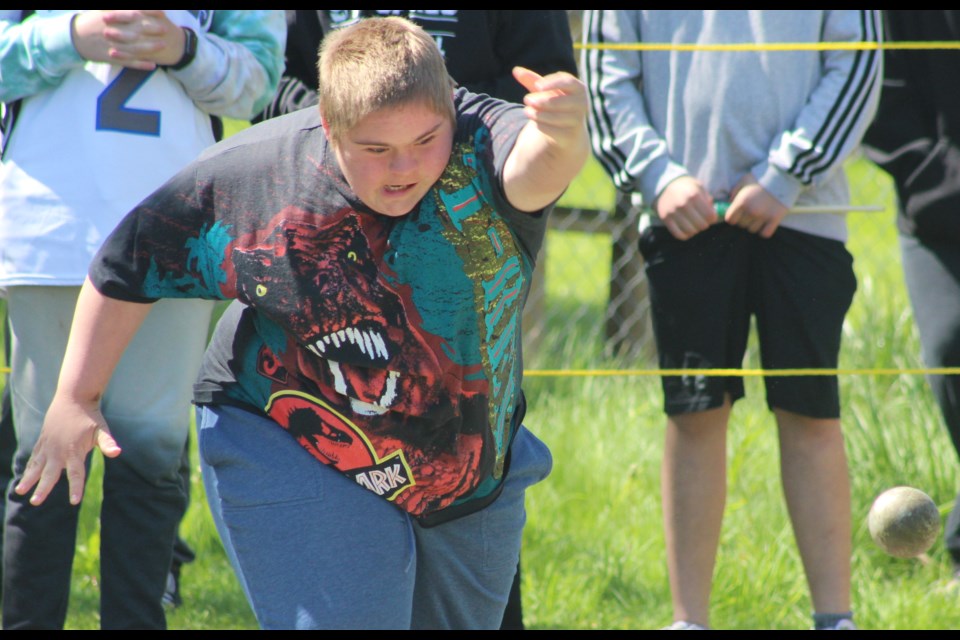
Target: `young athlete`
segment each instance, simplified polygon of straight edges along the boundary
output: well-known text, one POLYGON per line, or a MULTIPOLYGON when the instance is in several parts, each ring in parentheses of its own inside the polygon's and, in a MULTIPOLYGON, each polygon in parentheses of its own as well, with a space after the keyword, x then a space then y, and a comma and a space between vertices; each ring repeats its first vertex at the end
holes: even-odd
MULTIPOLYGON (((324 34, 368 17, 402 16, 421 26, 436 42, 444 58, 448 72, 457 84, 475 93, 484 93, 503 100, 522 103, 526 90, 513 76, 513 67, 521 66, 543 75, 558 71, 578 74, 567 10, 511 10, 507 9, 453 10, 287 10, 288 33, 285 59, 286 65, 274 100, 253 122, 317 105, 317 51, 324 34)), ((517 569, 501 629, 523 630, 520 564, 517 569)), ((543 305, 526 304, 523 317, 525 328, 529 319, 537 321, 543 305)), ((531 300, 537 300, 537 275, 535 271, 531 300)), ((537 270, 543 273, 543 265, 538 263, 537 270)))
POLYGON ((228 308, 208 348, 195 389, 203 474, 217 527, 261 628, 498 628, 518 560, 524 516, 523 490, 547 475, 551 462, 547 448, 523 425, 521 310, 546 222, 542 210, 556 200, 583 165, 588 152, 585 86, 569 73, 541 76, 519 67, 515 76, 529 90, 524 107, 454 88, 435 43, 422 29, 399 17, 365 19, 326 37, 319 62, 320 106, 257 124, 213 148, 133 209, 100 250, 83 287, 59 384, 38 446, 16 491, 41 505, 66 468, 70 497, 77 502, 83 489, 83 455, 95 445, 109 458, 124 456, 96 405, 115 363, 153 300, 166 297, 236 298, 245 304, 228 308))

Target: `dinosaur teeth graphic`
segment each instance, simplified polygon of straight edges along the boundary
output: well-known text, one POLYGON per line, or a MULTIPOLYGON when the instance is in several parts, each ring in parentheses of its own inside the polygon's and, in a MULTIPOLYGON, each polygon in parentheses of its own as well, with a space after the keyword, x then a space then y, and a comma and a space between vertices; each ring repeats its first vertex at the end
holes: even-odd
POLYGON ((383 337, 377 332, 370 332, 371 339, 375 346, 377 355, 388 361, 389 359, 389 354, 383 337))
POLYGON ((373 348, 370 336, 368 332, 364 332, 360 334, 363 340, 363 344, 365 347, 364 352, 373 357, 376 355, 373 352, 373 348))
POLYGON ((347 395, 347 387, 345 379, 338 363, 334 361, 328 361, 328 366, 330 371, 334 377, 334 387, 337 392, 342 395, 347 395))
POLYGON ((356 414, 369 416, 386 414, 389 410, 388 408, 365 402, 354 398, 350 398, 350 402, 351 408, 356 414))
POLYGON ((362 400, 355 397, 350 393, 351 389, 338 362, 329 360, 327 362, 329 370, 334 378, 334 388, 336 392, 350 399, 351 407, 358 413, 366 415, 380 415, 386 412, 396 401, 398 397, 397 390, 397 384, 399 377, 399 373, 395 371, 388 371, 385 383, 380 398, 375 403, 362 400))
POLYGON ((397 381, 399 377, 399 373, 394 371, 389 371, 384 391, 379 403, 375 404, 367 402, 354 398, 350 398, 351 407, 356 413, 364 415, 381 415, 387 412, 397 398, 397 381))
POLYGON ((382 331, 375 329, 362 329, 350 327, 323 336, 308 344, 307 348, 315 355, 322 357, 335 358, 340 361, 361 362, 369 362, 375 364, 384 364, 390 360, 390 351, 387 340, 382 331))

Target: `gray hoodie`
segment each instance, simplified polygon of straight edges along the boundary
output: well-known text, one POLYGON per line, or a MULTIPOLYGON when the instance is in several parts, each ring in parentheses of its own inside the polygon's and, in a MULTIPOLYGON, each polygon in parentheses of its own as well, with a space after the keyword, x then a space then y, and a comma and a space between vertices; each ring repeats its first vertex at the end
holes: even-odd
MULTIPOLYGON (((732 187, 748 172, 785 206, 848 203, 849 193, 842 165, 858 145, 876 110, 882 79, 882 57, 876 48, 830 49, 830 44, 878 43, 882 37, 878 10, 670 10, 624 11, 585 11, 582 69, 591 97, 589 123, 594 153, 621 190, 638 193, 649 206, 671 181, 688 174, 698 179, 717 201, 729 201, 732 187), (607 44, 654 43, 686 45, 803 43, 823 48, 783 50, 638 50, 602 48, 607 44)), ((830 214, 804 214, 785 217, 783 226, 838 240, 846 240, 845 216, 830 214)), ((656 215, 650 215, 650 223, 659 224, 656 215)))

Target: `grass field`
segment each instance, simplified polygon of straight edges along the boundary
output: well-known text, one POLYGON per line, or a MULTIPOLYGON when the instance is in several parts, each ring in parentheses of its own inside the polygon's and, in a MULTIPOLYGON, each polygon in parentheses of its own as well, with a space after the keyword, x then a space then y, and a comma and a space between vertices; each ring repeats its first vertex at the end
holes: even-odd
MULTIPOLYGON (((550 445, 555 457, 555 472, 548 481, 530 490, 524 554, 524 598, 527 624, 536 629, 652 629, 668 623, 671 618, 659 500, 659 475, 663 430, 659 378, 646 376, 528 378, 525 386, 532 401, 527 422, 550 445)), ((858 624, 867 629, 951 629, 960 626, 959 592, 944 592, 951 565, 939 542, 923 560, 897 560, 884 555, 869 538, 865 517, 873 500, 884 488, 905 483, 928 491, 946 516, 958 486, 957 459, 922 376, 852 374, 841 377, 845 430, 852 482, 854 530, 853 597, 858 624)), ((782 497, 775 426, 765 406, 761 380, 747 378, 747 398, 734 408, 728 444, 728 499, 712 602, 713 625, 721 629, 808 629, 810 601, 782 497)), ((848 167, 852 184, 865 186, 853 196, 856 204, 886 204, 884 213, 850 214, 850 247, 860 286, 845 325, 841 369, 922 369, 917 338, 903 285, 895 236, 889 186, 872 166, 857 161, 848 167)), ((584 357, 584 353, 597 354, 598 332, 586 323, 575 323, 573 336, 563 336, 561 326, 549 336, 532 368, 636 369, 638 363, 584 357)), ((560 233, 550 250, 599 255, 609 246, 603 237, 560 233), (596 244, 563 249, 564 242, 596 244)), ((598 259, 596 264, 578 266, 547 277, 547 283, 564 282, 567 289, 552 296, 570 296, 590 288, 569 285, 571 273, 605 269, 608 261, 598 259)), ((756 350, 751 348, 744 366, 759 368, 756 350)), ((592 282, 605 282, 606 273, 582 275, 592 282)))
MULTIPOLYGON (((671 618, 659 500, 659 474, 663 432, 659 379, 653 376, 530 376, 525 384, 530 403, 526 424, 552 447, 555 466, 550 479, 530 489, 523 555, 523 593, 526 623, 529 629, 656 629, 671 618)), ((841 377, 847 447, 852 481, 854 527, 853 596, 857 622, 865 629, 954 629, 960 627, 960 594, 943 590, 951 566, 940 541, 924 559, 900 560, 885 556, 869 539, 865 518, 872 500, 887 487, 906 483, 930 493, 945 516, 958 486, 958 461, 921 375, 851 375, 841 377)), ((735 406, 728 442, 728 498, 712 604, 714 626, 732 629, 808 629, 811 607, 779 485, 778 451, 773 422, 765 407, 760 379, 747 379, 747 398, 735 406)), ((918 344, 901 278, 891 211, 880 214, 851 214, 851 246, 860 286, 845 326, 841 368, 921 368, 918 344)), ((169 614, 170 629, 251 629, 257 627, 216 537, 196 471, 191 506, 181 533, 197 551, 198 560, 184 569, 182 587, 185 605, 169 614)), ((638 369, 645 363, 603 358, 596 318, 585 315, 549 327, 541 348, 529 357, 527 369, 638 369)), ((602 309, 605 291, 594 283, 607 281, 609 241, 601 236, 561 233, 550 239, 551 252, 593 254, 598 260, 547 279, 550 304, 602 309)), ((73 630, 98 628, 98 491, 91 489, 83 505, 68 625, 73 630)), ((857 192, 856 200, 870 203, 889 189, 875 183, 857 192)), ((870 168, 851 166, 851 181, 856 186, 870 168)), ((101 465, 95 456, 91 488, 96 487, 101 465)), ((571 191, 567 198, 585 198, 597 190, 571 191)), ((755 350, 751 350, 744 366, 757 367, 755 350)), ((563 260, 550 259, 551 268, 566 269, 563 260)))

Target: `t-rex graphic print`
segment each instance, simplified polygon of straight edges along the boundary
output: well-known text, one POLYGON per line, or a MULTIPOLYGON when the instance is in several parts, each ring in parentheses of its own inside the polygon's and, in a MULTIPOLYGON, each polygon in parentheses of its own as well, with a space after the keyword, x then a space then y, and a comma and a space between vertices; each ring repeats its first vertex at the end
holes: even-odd
MULTIPOLYGON (((426 509, 436 495, 459 495, 477 482, 477 464, 463 466, 458 457, 467 452, 469 459, 478 459, 483 440, 477 436, 449 441, 449 434, 430 426, 438 417, 449 423, 455 416, 459 384, 444 389, 446 364, 438 361, 430 340, 408 316, 402 295, 379 278, 378 260, 362 227, 362 216, 348 209, 321 218, 291 207, 274 217, 268 234, 260 239, 239 237, 231 253, 238 297, 278 324, 294 339, 281 353, 261 353, 262 374, 277 382, 265 410, 315 457, 353 477, 358 483, 392 500, 415 484, 418 489, 400 498, 400 505, 412 501, 426 509), (422 472, 420 479, 411 470, 411 466, 422 472)), ((381 232, 373 225, 371 235, 381 232)))
POLYGON ((407 413, 416 412, 439 393, 438 364, 431 358, 424 334, 408 320, 401 295, 380 280, 376 257, 356 212, 346 209, 322 218, 294 208, 286 208, 271 221, 269 236, 251 243, 248 238, 238 238, 232 257, 238 296, 272 319, 315 357, 302 354, 299 366, 307 377, 323 383, 352 401, 352 412, 373 413, 394 409, 407 413))
POLYGON ((458 133, 446 170, 412 212, 395 218, 367 210, 342 178, 316 120, 296 114, 251 128, 250 146, 226 147, 193 171, 181 173, 126 220, 95 279, 102 286, 130 299, 173 297, 235 298, 243 303, 218 326, 195 390, 198 404, 234 403, 264 411, 309 453, 414 516, 431 515, 448 507, 493 496, 502 477, 521 405, 520 315, 545 221, 512 209, 501 192, 495 164, 511 147, 526 119, 516 106, 475 95, 476 105, 458 113, 458 133), (499 124, 494 134, 484 123, 487 116, 499 124), (500 120, 485 109, 504 110, 500 120), (268 148, 271 162, 258 160, 268 148), (223 166, 228 185, 219 183, 223 166), (289 204, 267 210, 276 201, 289 204))
POLYGON ((236 296, 281 327, 291 339, 281 350, 262 346, 260 373, 274 381, 264 410, 314 456, 414 514, 440 509, 474 490, 484 476, 500 477, 517 394, 516 375, 520 307, 530 266, 524 262, 509 229, 487 200, 490 187, 480 176, 473 144, 455 147, 448 169, 416 211, 398 221, 345 209, 322 216, 290 206, 277 213, 265 229, 236 238, 227 249, 231 257, 227 280, 236 282, 236 296))

